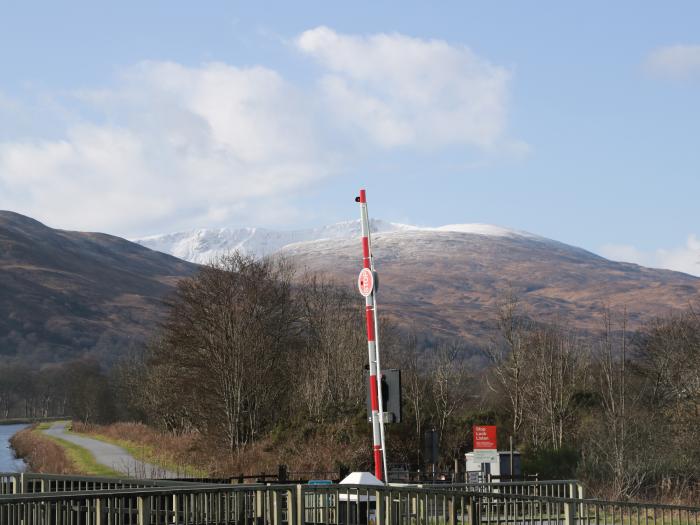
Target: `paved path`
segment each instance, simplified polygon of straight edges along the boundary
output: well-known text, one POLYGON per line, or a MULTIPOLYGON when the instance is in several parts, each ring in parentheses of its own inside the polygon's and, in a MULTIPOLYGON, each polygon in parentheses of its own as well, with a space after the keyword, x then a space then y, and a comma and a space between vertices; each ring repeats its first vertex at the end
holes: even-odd
POLYGON ((176 478, 183 476, 152 464, 143 462, 136 459, 121 447, 95 439, 70 433, 66 429, 67 422, 55 422, 49 429, 43 430, 45 434, 65 440, 88 450, 95 458, 97 462, 114 470, 135 478, 176 478))

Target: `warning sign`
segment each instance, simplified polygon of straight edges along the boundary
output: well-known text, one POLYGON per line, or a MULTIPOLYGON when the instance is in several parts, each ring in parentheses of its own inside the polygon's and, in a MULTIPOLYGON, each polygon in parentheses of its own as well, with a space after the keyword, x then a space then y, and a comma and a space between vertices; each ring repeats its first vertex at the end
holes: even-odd
POLYGON ((362 296, 367 297, 371 294, 374 286, 374 279, 371 270, 367 268, 363 268, 359 275, 358 280, 358 287, 360 292, 362 296))
POLYGON ((497 450, 497 427, 492 425, 475 425, 473 428, 473 437, 474 451, 481 450, 497 450))

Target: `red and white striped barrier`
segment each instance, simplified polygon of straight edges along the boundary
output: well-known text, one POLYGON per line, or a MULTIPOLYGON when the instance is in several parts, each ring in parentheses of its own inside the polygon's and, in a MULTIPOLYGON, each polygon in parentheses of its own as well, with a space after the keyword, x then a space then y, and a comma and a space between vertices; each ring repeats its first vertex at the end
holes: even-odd
POLYGON ((366 302, 365 310, 370 374, 369 382, 372 418, 373 440, 373 458, 375 469, 375 477, 379 480, 384 480, 382 467, 386 464, 384 441, 383 415, 379 408, 382 403, 382 396, 377 379, 381 371, 379 360, 376 319, 376 284, 371 249, 370 231, 365 190, 361 189, 359 196, 356 200, 360 203, 361 215, 363 266, 358 278, 358 287, 366 302))

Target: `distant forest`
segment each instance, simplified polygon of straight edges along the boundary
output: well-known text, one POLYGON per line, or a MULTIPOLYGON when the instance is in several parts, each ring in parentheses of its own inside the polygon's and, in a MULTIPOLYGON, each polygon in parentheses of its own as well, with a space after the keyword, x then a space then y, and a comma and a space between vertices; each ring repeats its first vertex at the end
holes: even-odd
MULTIPOLYGON (((258 472, 280 459, 303 467, 369 469, 370 430, 366 421, 364 369, 367 361, 365 328, 358 294, 311 273, 300 277, 289 261, 270 259, 259 260, 233 254, 181 281, 169 302, 167 318, 149 345, 105 371, 95 361, 81 360, 35 369, 25 364, 6 364, 0 367, 0 409, 5 417, 67 415, 83 422, 140 421, 169 433, 198 435, 228 461, 226 468, 258 472)), ((579 478, 587 485, 589 494, 621 499, 649 497, 687 501, 700 496, 700 314, 692 307, 651 321, 634 333, 628 332, 625 312, 601 309, 599 334, 583 336, 568 329, 564 318, 559 325, 542 324, 531 318, 514 295, 504 291, 497 320, 499 332, 478 351, 486 369, 475 367, 474 350, 459 339, 427 339, 424 334, 402 333, 385 320, 381 325, 383 366, 402 369, 404 421, 388 426, 389 461, 423 469, 422 435, 433 427, 439 434, 442 469, 448 469, 471 448, 472 424, 497 424, 500 444, 512 436, 523 455, 524 470, 541 478, 579 478)))

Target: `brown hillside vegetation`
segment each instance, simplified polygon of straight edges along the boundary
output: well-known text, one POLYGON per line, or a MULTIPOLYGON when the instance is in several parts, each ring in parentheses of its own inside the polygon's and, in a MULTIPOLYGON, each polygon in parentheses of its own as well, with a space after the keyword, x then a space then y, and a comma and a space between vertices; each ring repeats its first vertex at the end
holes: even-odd
MULTIPOLYGON (((492 236, 458 232, 422 231, 404 231, 377 234, 373 239, 373 249, 380 282, 379 303, 382 310, 402 326, 437 337, 463 337, 477 346, 488 344, 497 332, 498 306, 506 292, 517 295, 526 314, 540 322, 564 324, 569 328, 584 332, 599 332, 601 312, 608 308, 614 311, 627 310, 629 330, 636 330, 645 322, 673 311, 683 311, 700 297, 700 278, 678 272, 646 268, 634 264, 613 262, 582 249, 540 237, 524 235, 492 236)), ((328 240, 289 245, 282 253, 292 257, 298 266, 332 276, 339 282, 353 287, 360 267, 360 240, 328 240)))
POLYGON ((175 280, 195 273, 197 266, 113 236, 97 233, 72 232, 50 228, 32 219, 12 212, 0 210, 0 338, 0 351, 2 355, 36 363, 60 361, 91 353, 107 364, 128 349, 145 341, 162 314, 162 298, 172 291, 175 280))

